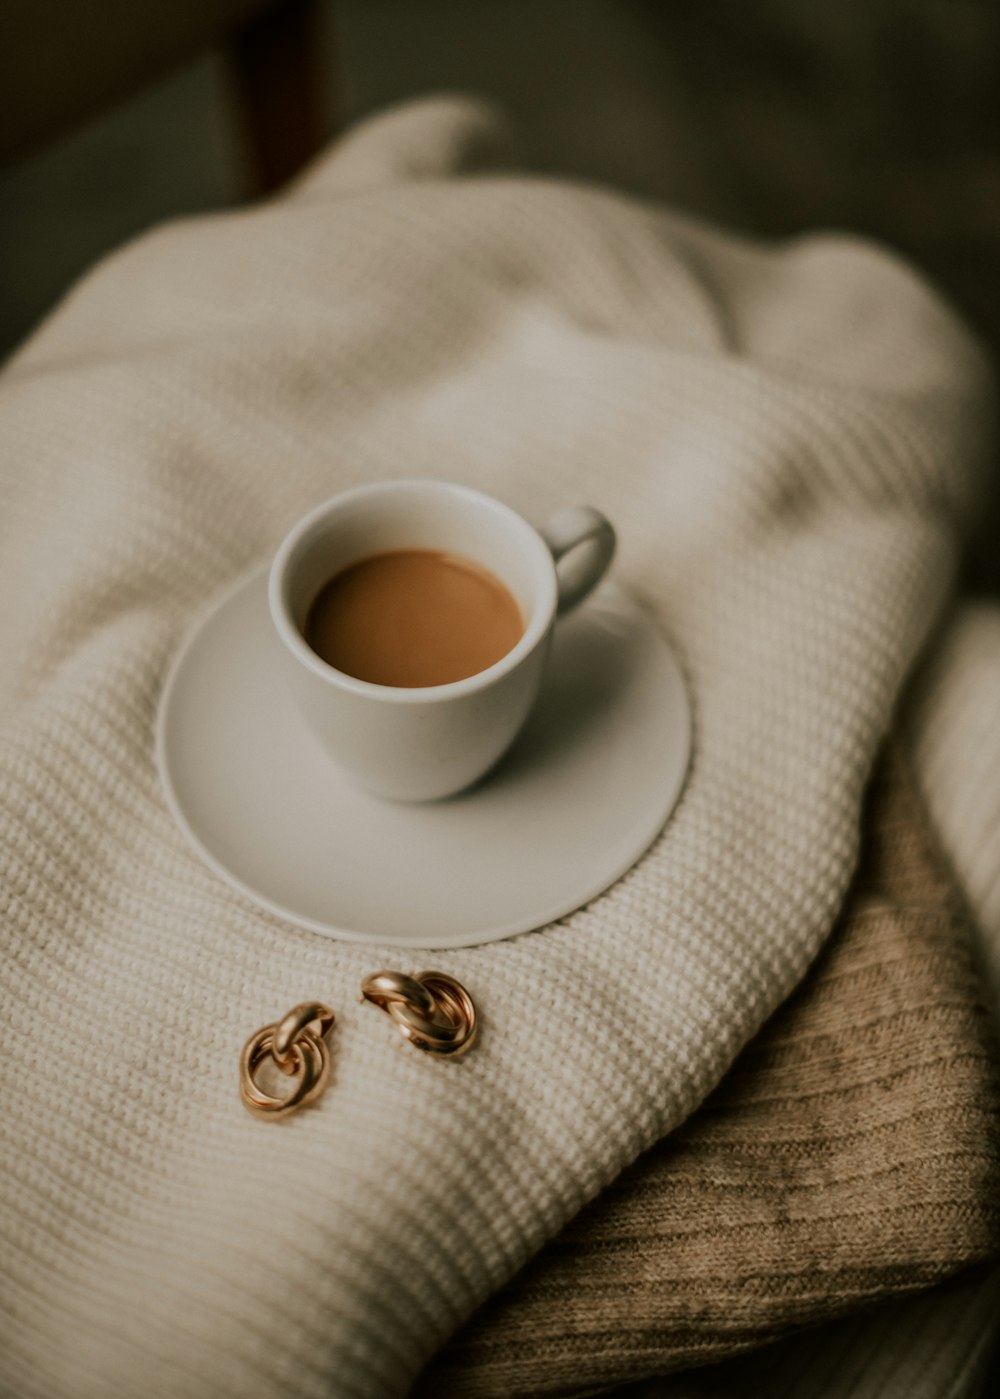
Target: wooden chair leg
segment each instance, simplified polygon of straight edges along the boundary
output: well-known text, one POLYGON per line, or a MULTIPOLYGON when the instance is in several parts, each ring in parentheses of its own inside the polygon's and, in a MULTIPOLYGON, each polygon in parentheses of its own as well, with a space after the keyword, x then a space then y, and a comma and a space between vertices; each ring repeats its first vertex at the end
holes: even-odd
POLYGON ((319 150, 330 131, 332 115, 328 98, 329 83, 323 61, 323 25, 328 7, 319 0, 276 0, 234 32, 226 44, 226 59, 232 82, 250 195, 267 195, 288 181, 319 150))

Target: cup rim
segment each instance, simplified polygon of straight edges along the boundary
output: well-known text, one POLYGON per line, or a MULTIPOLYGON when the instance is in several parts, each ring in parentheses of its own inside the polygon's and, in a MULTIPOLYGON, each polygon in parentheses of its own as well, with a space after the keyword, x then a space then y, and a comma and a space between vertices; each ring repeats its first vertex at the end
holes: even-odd
POLYGON ((538 531, 512 507, 484 492, 462 484, 437 478, 415 477, 359 484, 320 502, 296 522, 285 535, 272 560, 268 581, 268 599, 272 622, 284 646, 296 660, 324 683, 364 698, 398 704, 438 702, 469 696, 489 687, 515 669, 534 650, 548 632, 557 610, 558 588, 554 559, 538 531), (390 494, 401 489, 458 496, 500 515, 525 538, 545 566, 542 570, 544 594, 537 602, 521 637, 512 649, 489 667, 463 679, 432 686, 386 686, 354 677, 323 660, 307 643, 290 612, 285 585, 289 564, 300 541, 328 516, 359 498, 390 494))

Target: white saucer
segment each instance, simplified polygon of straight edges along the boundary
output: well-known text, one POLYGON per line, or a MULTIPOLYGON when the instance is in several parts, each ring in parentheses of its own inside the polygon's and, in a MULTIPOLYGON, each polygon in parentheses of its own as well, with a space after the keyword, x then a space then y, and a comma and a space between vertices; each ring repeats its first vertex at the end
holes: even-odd
POLYGON ((278 645, 268 614, 265 571, 237 584, 203 617, 186 640, 166 682, 158 717, 157 760, 170 808, 197 852, 219 875, 259 905, 303 927, 341 940, 438 948, 479 944, 540 927, 590 901, 630 868, 658 835, 680 795, 688 765, 691 739, 690 709, 678 662, 650 616, 618 588, 607 586, 557 629, 551 660, 539 701, 519 739, 492 774, 461 796, 421 805, 387 802, 354 788, 298 718, 275 662, 278 645))

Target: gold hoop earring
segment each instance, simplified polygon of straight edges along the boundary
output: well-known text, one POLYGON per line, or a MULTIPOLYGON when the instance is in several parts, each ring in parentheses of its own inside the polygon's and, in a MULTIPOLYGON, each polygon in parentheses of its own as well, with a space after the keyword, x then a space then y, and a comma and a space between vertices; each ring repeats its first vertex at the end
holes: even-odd
POLYGON ((289 1115, 318 1097, 324 1089, 329 1078, 330 1060, 325 1038, 335 1022, 334 1012, 321 1003, 311 1002, 295 1006, 280 1021, 264 1026, 246 1041, 240 1056, 240 1096, 246 1108, 254 1115, 277 1120, 289 1115), (294 1080, 290 1093, 283 1096, 270 1094, 261 1089, 256 1080, 257 1069, 269 1055, 282 1073, 294 1080))

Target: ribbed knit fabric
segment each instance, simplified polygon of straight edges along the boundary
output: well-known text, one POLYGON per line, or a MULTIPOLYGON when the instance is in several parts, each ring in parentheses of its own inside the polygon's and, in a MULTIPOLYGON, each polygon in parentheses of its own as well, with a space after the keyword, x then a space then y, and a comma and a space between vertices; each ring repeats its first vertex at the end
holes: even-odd
POLYGON ((359 131, 288 198, 249 212, 167 226, 109 259, 82 283, 0 376, 2 741, 0 758, 4 1105, 0 1128, 4 1263, 0 1287, 0 1385, 18 1397, 398 1396, 451 1332, 635 1156, 688 1117, 803 974, 830 931, 855 864, 861 794, 902 682, 948 588, 957 528, 973 504, 985 451, 986 371, 976 346, 922 282, 886 253, 847 237, 818 237, 765 249, 600 190, 455 170, 487 155, 497 129, 488 112, 447 102, 388 116, 359 131), (151 750, 158 689, 187 625, 215 590, 267 554, 303 510, 352 482, 406 474, 443 476, 493 490, 535 520, 574 500, 603 507, 621 532, 619 578, 653 605, 685 660, 697 719, 697 748, 683 801, 659 842, 615 888, 557 926, 494 946, 433 956, 471 988, 484 1015, 482 1045, 456 1065, 408 1054, 381 1018, 356 1005, 361 976, 381 965, 428 966, 429 955, 338 944, 285 925, 232 893, 190 853, 162 802, 151 750), (337 1009, 333 1083, 320 1105, 279 1128, 250 1119, 236 1100, 236 1054, 247 1033, 298 1001, 318 996, 337 1009))
POLYGON ((781 1334, 926 1285, 1000 1252, 1000 1098, 996 1078, 996 1040, 960 895, 932 844, 911 775, 896 755, 869 795, 861 866, 836 930, 799 989, 757 1036, 710 1099, 688 1122, 629 1169, 478 1314, 432 1363, 417 1390, 422 1396, 492 1399, 578 1394, 761 1345, 781 1334))

